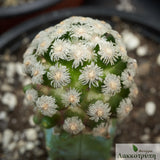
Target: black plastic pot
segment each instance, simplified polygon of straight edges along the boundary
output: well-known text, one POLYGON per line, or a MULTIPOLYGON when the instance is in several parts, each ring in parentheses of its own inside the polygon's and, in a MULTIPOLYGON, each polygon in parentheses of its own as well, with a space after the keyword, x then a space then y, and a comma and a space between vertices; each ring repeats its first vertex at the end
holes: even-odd
POLYGON ((23 5, 19 5, 14 7, 0 7, 0 18, 4 18, 13 17, 19 15, 30 13, 32 13, 36 11, 41 10, 57 3, 61 1, 62 0, 35 0, 35 1, 28 3, 24 3, 23 5))
POLYGON ((36 0, 34 1, 29 3, 25 3, 21 5, 18 5, 14 7, 9 7, 3 8, 5 7, 0 7, 0 34, 3 33, 9 29, 24 21, 32 18, 41 14, 43 14, 52 11, 65 8, 74 7, 78 6, 82 4, 84 0, 36 0))
POLYGON ((26 22, 12 29, 0 37, 0 49, 4 50, 8 48, 13 52, 17 50, 17 49, 21 47, 21 42, 22 38, 26 36, 32 39, 39 31, 44 29, 50 26, 52 26, 58 23, 62 20, 66 18, 74 15, 75 16, 87 16, 100 19, 107 21, 109 21, 109 23, 112 23, 111 19, 114 15, 124 20, 129 23, 132 23, 132 25, 136 25, 141 33, 150 38, 160 43, 160 28, 155 25, 143 17, 139 15, 135 15, 127 13, 114 10, 110 10, 105 8, 82 7, 80 8, 68 9, 56 11, 46 14, 40 16, 26 22))

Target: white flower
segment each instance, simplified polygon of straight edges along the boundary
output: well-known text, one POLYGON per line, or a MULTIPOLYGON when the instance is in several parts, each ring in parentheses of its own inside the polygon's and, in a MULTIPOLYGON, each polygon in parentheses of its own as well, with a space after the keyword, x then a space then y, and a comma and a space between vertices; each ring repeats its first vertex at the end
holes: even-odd
POLYGON ((32 78, 32 83, 35 84, 39 84, 43 83, 43 75, 46 73, 45 68, 41 63, 35 63, 32 68, 32 74, 31 72, 32 78))
POLYGON ((88 116, 89 115, 91 120, 95 120, 93 121, 98 122, 101 118, 101 120, 105 120, 109 118, 110 114, 111 107, 110 109, 109 104, 105 103, 105 104, 101 101, 96 101, 96 103, 89 106, 88 112, 88 116))
POLYGON ((33 103, 37 100, 38 96, 38 92, 34 89, 28 89, 25 94, 26 94, 26 99, 27 97, 28 102, 32 104, 33 103))
POLYGON ((53 88, 58 88, 64 86, 65 86, 70 83, 70 77, 68 69, 67 70, 66 66, 62 66, 61 64, 57 64, 57 62, 55 66, 52 66, 49 68, 49 72, 47 74, 48 79, 51 80, 51 85, 55 87, 53 88))
POLYGON ((27 55, 29 56, 25 56, 24 59, 23 64, 24 68, 24 72, 28 74, 30 74, 32 72, 32 68, 37 62, 38 64, 36 57, 33 55, 27 55))
POLYGON ((77 68, 80 64, 81 66, 83 65, 83 61, 86 61, 87 59, 91 59, 92 55, 91 51, 87 46, 79 44, 75 44, 77 45, 72 45, 68 60, 73 60, 73 65, 71 66, 77 68))
POLYGON ((82 122, 82 120, 77 117, 73 117, 65 119, 63 126, 63 129, 67 132, 73 134, 77 134, 82 131, 85 127, 82 122))
POLYGON ((116 47, 114 46, 113 45, 111 42, 107 42, 107 41, 104 43, 100 43, 100 51, 97 53, 102 57, 99 59, 104 60, 102 61, 106 64, 110 63, 112 66, 117 60, 118 56, 116 47))
POLYGON ((104 85, 101 87, 103 87, 102 90, 103 93, 108 94, 112 96, 119 92, 120 92, 121 87, 120 78, 120 77, 113 74, 107 74, 106 78, 105 76, 104 85))
POLYGON ((129 96, 131 99, 136 98, 136 97, 138 94, 138 89, 135 83, 133 83, 131 87, 129 88, 130 94, 129 92, 129 96))
POLYGON ((135 75, 135 72, 133 70, 129 69, 125 69, 122 73, 121 76, 122 84, 123 84, 125 88, 129 88, 132 84, 134 79, 133 79, 135 75))
POLYGON ((102 123, 97 126, 98 127, 93 128, 93 135, 96 136, 105 136, 108 132, 108 124, 106 123, 102 123))
POLYGON ((58 111, 55 109, 59 107, 55 104, 55 98, 54 98, 51 96, 43 96, 45 95, 41 96, 40 99, 39 97, 36 103, 37 108, 43 115, 51 117, 58 111))
POLYGON ((70 49, 70 44, 68 42, 61 40, 58 39, 57 41, 56 39, 52 46, 52 48, 49 54, 52 61, 58 61, 59 59, 63 59, 67 60, 67 54, 68 54, 70 50, 69 47, 70 49))
POLYGON ((123 118, 127 116, 129 114, 133 107, 130 99, 128 98, 123 99, 120 103, 118 108, 117 109, 117 115, 119 118, 123 118))
POLYGON ((95 88, 96 87, 98 86, 98 81, 102 81, 102 79, 103 78, 99 77, 103 75, 103 70, 95 64, 92 62, 91 65, 88 65, 83 68, 81 69, 83 70, 80 70, 82 74, 79 76, 79 80, 81 81, 83 85, 86 85, 88 82, 89 84, 90 89, 92 84, 95 88))
POLYGON ((80 94, 76 89, 70 89, 68 92, 62 95, 62 101, 63 103, 66 107, 70 105, 73 106, 75 106, 79 104, 80 100, 80 96, 81 92, 80 94))

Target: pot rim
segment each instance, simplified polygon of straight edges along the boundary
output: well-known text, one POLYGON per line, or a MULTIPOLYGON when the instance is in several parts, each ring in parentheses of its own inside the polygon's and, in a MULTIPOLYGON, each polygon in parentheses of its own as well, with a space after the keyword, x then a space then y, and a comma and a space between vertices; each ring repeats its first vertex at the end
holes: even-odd
POLYGON ((102 17, 108 17, 117 16, 124 20, 129 22, 138 24, 139 25, 143 28, 143 27, 148 29, 146 31, 144 28, 144 33, 149 37, 154 40, 160 43, 160 29, 159 25, 150 21, 143 16, 131 13, 128 13, 111 9, 100 7, 81 7, 77 8, 69 8, 56 11, 54 11, 38 16, 32 19, 28 20, 17 26, 4 33, 0 36, 0 49, 5 49, 9 42, 11 42, 17 38, 24 33, 31 30, 32 29, 34 29, 39 26, 50 22, 62 20, 66 18, 71 16, 75 16, 102 17))
POLYGON ((33 12, 41 10, 50 6, 50 5, 54 5, 63 0, 38 0, 31 2, 22 4, 22 5, 7 7, 0 7, 0 18, 3 18, 14 17, 18 15, 20 15, 21 17, 21 15, 33 13, 33 12))

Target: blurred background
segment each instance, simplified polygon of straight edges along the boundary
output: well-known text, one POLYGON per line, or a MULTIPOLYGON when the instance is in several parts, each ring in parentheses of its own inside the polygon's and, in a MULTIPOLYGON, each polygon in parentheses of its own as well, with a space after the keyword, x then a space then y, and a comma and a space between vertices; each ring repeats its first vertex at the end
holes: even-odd
MULTIPOLYGON (((39 127, 34 125, 32 118, 33 118, 33 107, 28 105, 23 92, 23 86, 30 83, 30 79, 23 74, 22 63, 22 56, 34 36, 40 31, 59 22, 64 19, 71 16, 87 16, 103 20, 111 24, 113 28, 121 34, 127 48, 128 55, 136 59, 139 66, 136 80, 139 90, 139 94, 134 103, 134 108, 130 115, 123 122, 118 125, 114 144, 119 143, 160 143, 160 65, 160 9, 159 11, 160 1, 156 0, 86 0, 4 0, 0 0, 0 160, 47 160, 48 157, 46 151, 44 143, 44 137, 43 133, 39 127)), ((113 160, 114 158, 114 145, 113 147, 113 160)))

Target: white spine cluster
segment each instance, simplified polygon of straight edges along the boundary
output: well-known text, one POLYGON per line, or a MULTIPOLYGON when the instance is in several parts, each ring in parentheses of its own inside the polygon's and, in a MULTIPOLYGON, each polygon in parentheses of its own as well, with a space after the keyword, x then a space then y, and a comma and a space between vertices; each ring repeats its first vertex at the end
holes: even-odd
POLYGON ((88 65, 81 70, 80 70, 82 74, 79 76, 79 80, 81 81, 83 85, 85 85, 89 83, 89 87, 90 89, 92 84, 94 87, 98 87, 98 81, 102 81, 101 75, 102 76, 103 74, 102 69, 92 62, 91 65, 88 65))
POLYGON ((32 83, 35 84, 39 84, 43 83, 43 75, 46 73, 45 68, 41 63, 37 63, 33 65, 32 70, 32 74, 31 72, 32 78, 32 83))
POLYGON ((26 98, 31 105, 32 103, 33 105, 34 101, 35 103, 38 97, 38 92, 34 89, 28 89, 25 94, 26 94, 26 98))
POLYGON ((45 38, 41 38, 41 42, 39 43, 35 54, 38 55, 44 55, 45 53, 45 51, 46 53, 51 44, 52 40, 48 37, 43 37, 45 38))
POLYGON ((98 122, 101 118, 101 120, 105 120, 109 118, 110 114, 111 107, 110 109, 109 104, 105 103, 105 104, 101 101, 96 101, 96 103, 89 106, 88 112, 88 116, 89 115, 91 120, 95 120, 93 121, 98 122))
POLYGON ((138 66, 137 65, 137 61, 136 60, 132 58, 128 58, 127 64, 127 68, 131 70, 133 70, 134 73, 136 73, 138 66))
POLYGON ((96 136, 105 136, 108 132, 108 124, 106 123, 102 123, 97 126, 98 127, 93 128, 93 135, 96 136))
POLYGON ((132 84, 134 80, 135 72, 133 70, 129 69, 125 69, 122 73, 121 77, 122 83, 124 86, 124 87, 129 88, 132 84))
POLYGON ((70 44, 69 42, 66 42, 62 40, 57 39, 59 40, 55 40, 55 41, 52 46, 51 48, 51 52, 49 53, 50 55, 51 60, 54 61, 59 61, 57 60, 61 59, 67 60, 67 55, 70 51, 70 49, 69 49, 71 45, 70 44))
POLYGON ((72 106, 76 106, 79 105, 80 99, 80 97, 81 93, 80 93, 74 88, 75 89, 71 89, 66 93, 62 95, 62 101, 63 103, 66 107, 70 105, 72 106))
POLYGON ((33 55, 28 54, 30 55, 28 55, 27 53, 24 57, 24 63, 23 61, 24 68, 24 72, 28 74, 31 74, 32 70, 32 67, 35 66, 33 65, 37 63, 36 57, 33 55))
POLYGON ((116 49, 116 48, 113 44, 109 42, 104 42, 106 43, 101 43, 100 46, 100 51, 97 53, 101 56, 101 60, 106 64, 110 63, 112 65, 117 61, 118 55, 116 49))
POLYGON ((73 25, 72 28, 74 35, 72 35, 79 38, 80 37, 85 37, 83 38, 87 39, 91 36, 89 35, 93 33, 92 27, 87 26, 89 25, 85 25, 81 24, 83 25, 77 25, 79 26, 73 25))
POLYGON ((123 118, 127 116, 129 114, 133 107, 130 99, 128 98, 123 99, 120 103, 118 108, 117 109, 117 113, 119 118, 123 118))
POLYGON ((87 46, 80 44, 73 45, 75 44, 73 44, 71 48, 72 48, 68 58, 68 60, 73 60, 73 64, 72 67, 76 68, 80 65, 82 66, 84 61, 85 61, 90 58, 89 56, 91 55, 91 51, 87 48, 87 46))
POLYGON ((56 108, 58 108, 58 107, 55 102, 55 98, 54 98, 51 96, 46 96, 42 95, 44 96, 39 97, 36 103, 37 108, 43 115, 51 117, 57 112, 56 108))
POLYGON ((104 93, 112 96, 119 92, 120 92, 121 88, 120 77, 113 74, 107 74, 106 78, 105 76, 104 85, 102 87, 102 92, 104 93))
POLYGON ((49 69, 49 72, 47 74, 48 79, 51 80, 51 85, 55 87, 55 88, 59 88, 60 87, 65 86, 70 83, 70 76, 67 68, 65 67, 67 66, 63 66, 60 64, 56 63, 56 64, 55 66, 51 66, 49 69))
POLYGON ((133 99, 137 97, 138 93, 138 89, 135 83, 133 83, 129 90, 130 91, 129 96, 132 100, 133 99))
POLYGON ((85 127, 82 122, 82 120, 77 117, 73 117, 65 119, 63 126, 63 129, 67 132, 73 134, 77 134, 82 131, 85 127))

